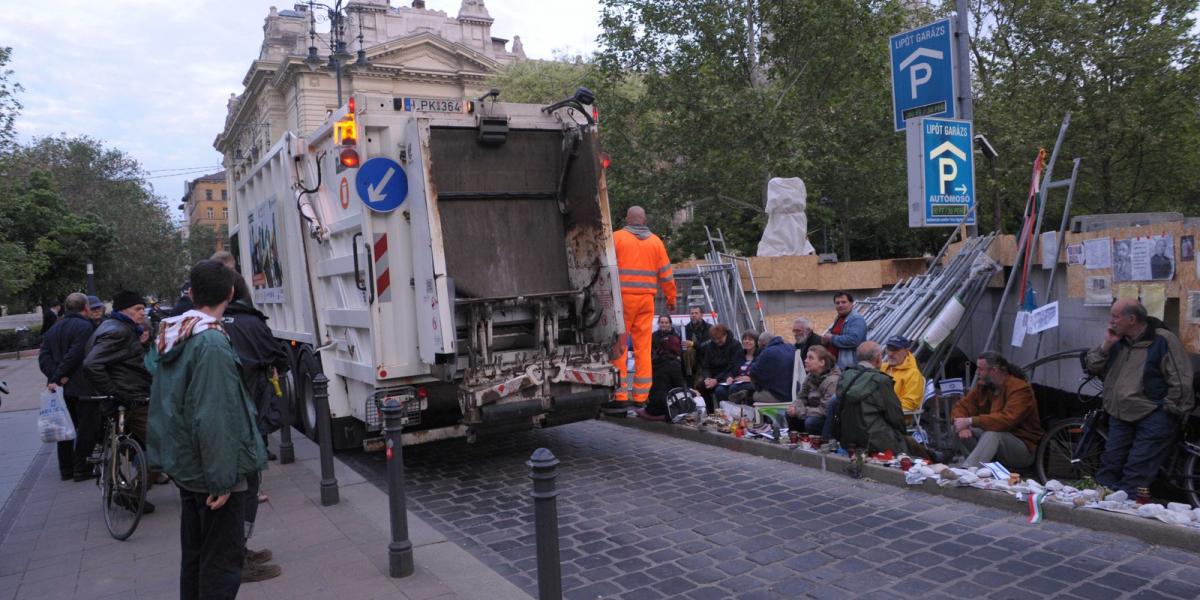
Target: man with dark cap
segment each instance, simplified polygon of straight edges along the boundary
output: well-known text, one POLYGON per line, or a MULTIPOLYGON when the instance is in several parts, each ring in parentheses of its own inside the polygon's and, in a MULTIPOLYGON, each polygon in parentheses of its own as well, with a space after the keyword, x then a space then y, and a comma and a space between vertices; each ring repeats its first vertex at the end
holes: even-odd
POLYGON ((94 295, 88 295, 87 297, 89 313, 89 317, 94 326, 98 326, 105 316, 105 306, 102 300, 98 297, 94 295))
MULTIPOLYGON (((96 395, 109 396, 126 407, 126 422, 128 429, 142 446, 146 446, 151 375, 144 365, 144 360, 149 333, 145 326, 145 301, 139 293, 122 290, 113 297, 112 318, 102 322, 89 340, 87 354, 84 360, 84 371, 96 395)), ((153 512, 153 506, 147 500, 143 513, 153 512)))
POLYGON ((885 342, 886 359, 882 367, 881 371, 894 379, 894 390, 901 403, 902 411, 911 412, 918 410, 923 403, 925 388, 925 380, 910 349, 912 344, 908 339, 901 335, 894 335, 885 342))
POLYGON ((82 368, 86 345, 95 328, 88 316, 86 295, 72 292, 65 300, 63 317, 59 318, 44 336, 38 359, 40 369, 47 378, 47 389, 53 393, 61 385, 65 402, 78 433, 75 440, 58 442, 58 456, 60 475, 63 480, 83 481, 91 478, 91 468, 87 462, 96 441, 99 418, 94 402, 90 400, 91 392, 82 368))

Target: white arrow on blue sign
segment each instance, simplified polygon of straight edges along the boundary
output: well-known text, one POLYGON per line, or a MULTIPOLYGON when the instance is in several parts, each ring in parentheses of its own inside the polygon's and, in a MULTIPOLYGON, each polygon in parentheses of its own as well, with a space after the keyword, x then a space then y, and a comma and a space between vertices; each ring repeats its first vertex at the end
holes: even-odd
MULTIPOLYGON (((916 121, 920 127, 923 185, 924 225, 958 225, 974 205, 973 137, 971 121, 936 118, 926 118, 916 121)), ((975 225, 975 216, 973 212, 964 224, 975 225)))
POLYGON ((385 157, 376 157, 365 162, 359 169, 355 179, 355 186, 357 194, 367 207, 376 212, 390 212, 400 206, 406 198, 408 191, 407 177, 402 167, 394 161, 385 157))
POLYGON ((891 61, 892 89, 895 131, 905 130, 905 120, 923 116, 956 117, 956 80, 954 68, 953 31, 951 19, 947 18, 892 36, 889 45, 891 61))

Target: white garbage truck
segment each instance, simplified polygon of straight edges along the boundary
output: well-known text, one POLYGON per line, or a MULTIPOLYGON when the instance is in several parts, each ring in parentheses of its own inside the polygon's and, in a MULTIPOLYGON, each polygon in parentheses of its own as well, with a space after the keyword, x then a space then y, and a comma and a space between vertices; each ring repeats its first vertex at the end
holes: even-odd
POLYGON ((498 102, 495 90, 480 100, 356 95, 307 137, 288 132, 253 166, 231 177, 230 239, 257 308, 267 315, 274 335, 288 348, 294 367, 285 379, 287 400, 296 423, 314 437, 317 419, 313 381, 319 372, 326 376, 334 447, 378 447, 382 422, 379 404, 390 396, 404 402, 404 444, 483 435, 564 424, 594 417, 619 383, 610 359, 625 339, 604 170, 609 159, 601 152, 591 93, 581 88, 573 97, 549 106, 498 102))

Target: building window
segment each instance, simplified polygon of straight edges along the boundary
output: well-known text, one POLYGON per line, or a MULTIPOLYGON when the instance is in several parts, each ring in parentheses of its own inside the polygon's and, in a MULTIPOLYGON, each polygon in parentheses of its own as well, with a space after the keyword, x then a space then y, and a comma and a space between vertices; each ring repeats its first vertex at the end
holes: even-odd
POLYGON ((221 191, 221 200, 223 201, 227 201, 227 190, 223 189, 221 191))
POLYGON ((210 189, 206 189, 205 192, 205 199, 208 200, 212 200, 213 198, 212 190, 210 189))
POLYGON ((214 219, 214 212, 213 208, 210 207, 206 209, 207 220, 208 219, 214 219))
POLYGON ((222 208, 222 219, 224 220, 228 220, 228 209, 229 208, 226 207, 222 208))

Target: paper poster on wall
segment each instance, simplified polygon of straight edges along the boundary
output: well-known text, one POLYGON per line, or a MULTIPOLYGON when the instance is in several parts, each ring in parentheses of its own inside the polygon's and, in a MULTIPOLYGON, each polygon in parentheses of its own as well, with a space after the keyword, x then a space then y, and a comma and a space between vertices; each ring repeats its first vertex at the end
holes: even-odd
POLYGON ((1029 314, 1028 331, 1031 335, 1057 327, 1059 323, 1058 318, 1058 301, 1047 304, 1035 310, 1029 314))
POLYGON ((1082 244, 1073 244, 1067 246, 1067 261, 1068 265, 1084 265, 1084 248, 1082 244))
POLYGON ((267 201, 259 205, 248 217, 250 255, 252 270, 252 282, 254 301, 258 303, 284 303, 284 294, 282 282, 282 271, 279 255, 275 214, 276 199, 273 194, 267 201))
POLYGON ((1028 330, 1028 319, 1029 313, 1025 311, 1018 311, 1015 318, 1011 342, 1012 347, 1022 347, 1024 339, 1028 330))
POLYGON ((1187 293, 1187 298, 1188 306, 1186 316, 1186 321, 1191 324, 1200 324, 1200 291, 1190 290, 1187 293))
MULTIPOLYGON (((1169 280, 1173 278, 1174 272, 1174 263, 1173 238, 1170 234, 1166 235, 1130 239, 1120 241, 1129 243, 1129 257, 1131 280, 1139 281, 1154 280, 1169 280)), ((1118 250, 1118 265, 1120 262, 1120 254, 1118 250)))
POLYGON ((1139 287, 1135 284, 1122 284, 1117 286, 1117 292, 1116 297, 1120 300, 1139 300, 1139 287))
POLYGON ((1166 292, 1166 288, 1165 284, 1145 284, 1141 286, 1141 300, 1149 315, 1160 320, 1164 319, 1165 315, 1166 292))
POLYGON ((1085 298, 1084 302, 1085 306, 1110 306, 1113 300, 1113 293, 1111 283, 1108 276, 1087 276, 1085 280, 1085 298))
POLYGON ((1102 269, 1109 268, 1111 264, 1112 243, 1111 239, 1107 237, 1084 240, 1083 242, 1084 264, 1087 269, 1102 269))
POLYGON ((1132 252, 1132 239, 1113 240, 1112 266, 1114 282, 1133 281, 1133 270, 1131 254, 1132 252))
POLYGON ((1041 260, 1043 268, 1047 270, 1052 269, 1058 258, 1058 241, 1059 235, 1057 231, 1049 231, 1041 233, 1040 237, 1041 260))
POLYGON ((1180 258, 1181 262, 1192 262, 1194 259, 1194 235, 1181 236, 1180 249, 1180 258))

